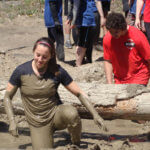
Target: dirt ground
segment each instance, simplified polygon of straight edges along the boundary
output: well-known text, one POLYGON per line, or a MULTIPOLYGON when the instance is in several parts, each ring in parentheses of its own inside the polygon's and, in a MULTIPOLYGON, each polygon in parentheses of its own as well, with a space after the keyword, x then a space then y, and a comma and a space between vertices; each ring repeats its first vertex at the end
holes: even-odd
MULTIPOLYGON (((25 16, 19 16, 13 20, 6 19, 5 22, 0 23, 0 71, 0 77, 7 81, 14 68, 18 65, 32 58, 32 47, 34 42, 39 38, 43 36, 47 36, 47 31, 44 25, 43 19, 36 18, 25 16)), ((93 120, 82 119, 83 128, 82 133, 81 144, 80 149, 82 150, 91 149, 96 150, 96 145, 94 149, 94 144, 98 144, 101 150, 150 150, 150 143, 147 136, 150 129, 150 125, 148 121, 144 124, 139 124, 129 120, 124 120, 118 119, 110 121, 108 120, 105 122, 110 132, 105 132, 100 129, 94 124, 93 120)), ((65 57, 66 55, 65 63, 59 62, 72 76, 76 81, 81 81, 93 82, 98 81, 101 83, 105 83, 103 68, 103 63, 102 58, 104 52, 100 51, 93 50, 93 64, 88 64, 78 68, 73 67, 75 59, 75 47, 72 49, 65 49, 65 57), (88 75, 82 79, 81 74, 79 77, 79 72, 83 73, 87 71, 87 68, 96 68, 93 72, 90 70, 88 75), (97 75, 96 72, 100 74, 98 78, 90 78, 93 74, 97 75), (95 67, 99 65, 99 68, 95 67)), ((0 117, 0 149, 4 150, 11 149, 32 149, 31 144, 30 134, 27 123, 24 121, 19 122, 19 138, 15 138, 8 134, 8 123, 7 119, 5 115, 1 114, 0 117)), ((63 130, 64 131, 59 131, 54 134, 55 148, 56 150, 60 150, 67 149, 67 147, 70 143, 70 137, 67 131, 63 130)), ((23 117, 17 116, 17 120, 22 120, 23 117)))

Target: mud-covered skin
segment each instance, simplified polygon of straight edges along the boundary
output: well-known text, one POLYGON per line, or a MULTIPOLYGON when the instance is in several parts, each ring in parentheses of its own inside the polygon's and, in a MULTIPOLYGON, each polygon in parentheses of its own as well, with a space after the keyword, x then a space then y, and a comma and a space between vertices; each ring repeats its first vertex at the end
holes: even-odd
MULTIPOLYGON (((28 121, 31 133, 31 137, 32 141, 33 149, 37 150, 43 148, 53 148, 53 134, 55 130, 59 130, 67 128, 71 136, 72 143, 78 145, 79 145, 80 141, 81 129, 81 121, 77 111, 73 106, 60 105, 59 97, 57 91, 58 86, 61 82, 64 86, 69 84, 73 81, 61 67, 60 70, 60 76, 56 77, 47 72, 41 77, 37 76, 32 69, 32 60, 24 64, 19 66, 13 73, 10 79, 9 85, 11 90, 6 91, 5 105, 9 119, 11 122, 11 118, 15 119, 14 118, 12 108, 13 107, 9 104, 18 87, 20 88, 21 95, 27 121, 28 121), (13 84, 17 84, 19 86, 14 86, 13 84), (15 91, 13 92, 7 92, 9 91, 15 91), (14 93, 12 94, 6 94, 8 93, 14 93)), ((12 123, 10 122, 10 127, 12 123)), ((16 126, 14 130, 16 130, 16 126)))
POLYGON ((50 123, 44 126, 38 128, 31 125, 30 126, 31 138, 32 142, 32 146, 34 150, 39 150, 42 148, 52 148, 53 146, 54 141, 53 140, 53 134, 56 130, 60 130, 65 129, 67 128, 70 134, 72 143, 76 145, 80 145, 81 131, 81 121, 77 111, 73 106, 69 105, 63 105, 63 104, 58 106, 57 110, 53 119, 50 123))
POLYGON ((14 126, 12 130, 16 132, 17 127, 14 119, 13 110, 10 102, 15 93, 18 87, 20 88, 21 96, 27 121, 29 124, 31 135, 32 145, 34 150, 48 149, 53 147, 53 133, 57 130, 59 130, 67 128, 71 136, 72 144, 80 145, 81 131, 81 121, 77 109, 70 105, 65 105, 61 103, 59 96, 57 92, 58 86, 61 84, 66 88, 72 93, 77 96, 80 95, 79 99, 91 113, 93 115, 95 122, 102 126, 102 120, 97 113, 94 108, 90 103, 87 98, 84 98, 82 90, 78 87, 72 79, 70 75, 60 66, 56 64, 55 59, 51 63, 51 51, 54 51, 52 43, 46 38, 41 39, 45 41, 40 42, 38 40, 33 49, 34 55, 34 59, 18 66, 14 71, 10 78, 7 89, 6 88, 5 104, 6 112, 9 117, 10 125, 14 126), (55 73, 51 72, 52 64, 57 68, 54 72, 55 73), (60 74, 55 74, 57 71, 60 74))
POLYGON ((98 128, 101 128, 106 131, 108 131, 108 130, 105 125, 104 122, 104 121, 97 112, 92 105, 88 98, 89 97, 87 97, 84 95, 80 93, 79 93, 77 97, 78 97, 81 102, 88 110, 92 115, 95 123, 100 127, 98 128))
POLYGON ((4 102, 5 110, 7 114, 9 121, 10 124, 9 129, 10 134, 12 134, 14 136, 18 136, 18 131, 14 116, 13 109, 11 101, 12 97, 13 97, 17 90, 17 87, 15 86, 11 89, 6 89, 6 92, 4 98, 4 102))

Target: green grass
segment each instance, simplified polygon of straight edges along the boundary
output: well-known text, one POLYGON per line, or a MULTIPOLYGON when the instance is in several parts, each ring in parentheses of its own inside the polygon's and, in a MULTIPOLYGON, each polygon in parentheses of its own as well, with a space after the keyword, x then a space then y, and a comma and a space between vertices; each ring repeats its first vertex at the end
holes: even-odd
POLYGON ((0 7, 0 17, 3 18, 7 17, 8 18, 12 19, 18 16, 19 15, 36 16, 42 17, 43 16, 44 4, 44 0, 20 0, 16 1, 8 0, 10 1, 6 1, 2 2, 1 0, 0 7))
MULTIPOLYGON (((6 18, 13 19, 19 15, 35 16, 42 17, 43 17, 44 5, 45 0, 0 0, 0 21, 6 18)), ((115 1, 111 3, 111 10, 116 11, 117 11, 121 12, 122 10, 122 4, 121 0, 113 0, 115 1)))

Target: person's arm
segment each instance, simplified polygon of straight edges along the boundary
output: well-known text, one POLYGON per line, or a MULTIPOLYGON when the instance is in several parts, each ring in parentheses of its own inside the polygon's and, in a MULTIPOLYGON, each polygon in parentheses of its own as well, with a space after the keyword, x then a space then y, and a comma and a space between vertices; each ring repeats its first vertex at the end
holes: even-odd
POLYGON ((58 16, 57 8, 56 1, 49 1, 49 5, 51 10, 51 12, 54 22, 56 26, 60 26, 60 24, 58 16))
POLYGON ((135 26, 139 29, 141 30, 141 22, 140 18, 142 9, 144 4, 144 0, 137 0, 136 7, 136 15, 135 26))
POLYGON ((89 100, 88 96, 82 91, 74 81, 72 81, 69 85, 65 86, 66 88, 67 89, 76 96, 78 97, 78 98, 81 102, 87 109, 92 115, 95 122, 99 127, 105 129, 103 130, 107 131, 107 129, 104 123, 104 121, 100 116, 96 110, 95 110, 93 106, 89 100))
POLYGON ((9 126, 9 132, 14 136, 18 136, 18 132, 17 127, 14 116, 13 110, 12 103, 11 101, 13 97, 17 90, 17 86, 13 86, 12 84, 8 83, 5 94, 4 99, 4 104, 5 110, 9 120, 10 125, 9 126))
POLYGON ((112 84, 112 80, 113 68, 111 63, 107 60, 105 60, 104 63, 104 67, 107 81, 108 84, 112 84))
POLYGON ((100 0, 95 0, 96 6, 101 18, 101 27, 105 26, 106 21, 106 17, 105 19, 102 6, 102 4, 100 0))

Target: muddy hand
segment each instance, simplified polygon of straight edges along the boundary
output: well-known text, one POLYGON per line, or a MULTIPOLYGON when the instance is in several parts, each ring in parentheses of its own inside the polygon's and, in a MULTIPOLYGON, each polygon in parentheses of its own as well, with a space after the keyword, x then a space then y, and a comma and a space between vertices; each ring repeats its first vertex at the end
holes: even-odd
POLYGON ((17 137, 19 136, 18 131, 18 129, 16 124, 13 120, 13 122, 11 122, 9 127, 9 131, 12 136, 17 137))
POLYGON ((97 116, 94 116, 94 120, 96 124, 97 124, 100 129, 101 127, 104 131, 108 131, 107 127, 105 126, 104 121, 99 115, 95 115, 97 116))

